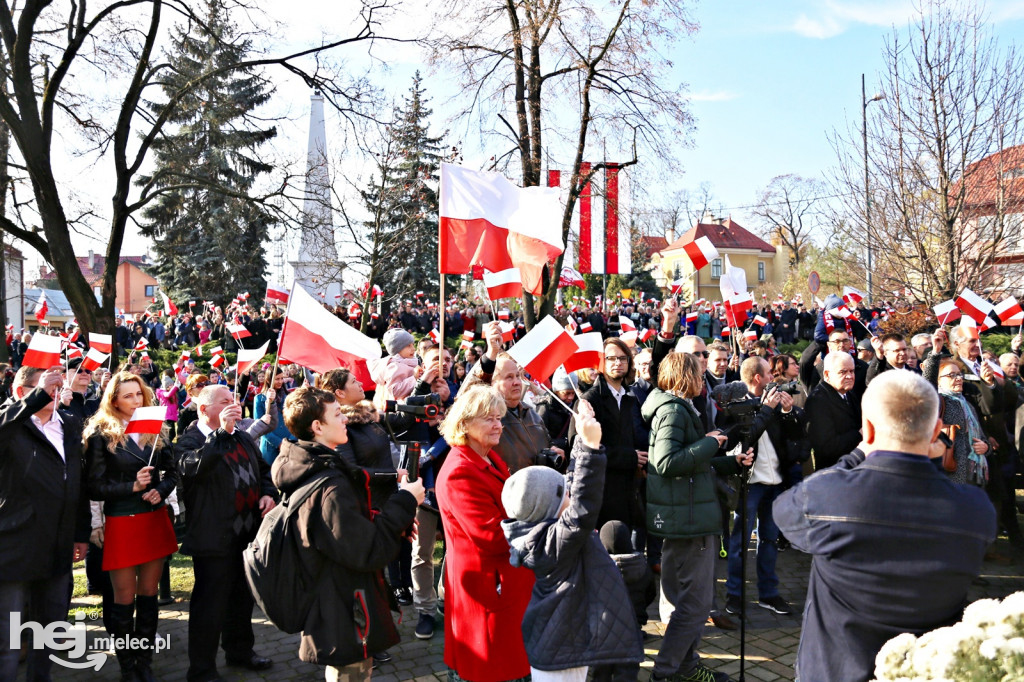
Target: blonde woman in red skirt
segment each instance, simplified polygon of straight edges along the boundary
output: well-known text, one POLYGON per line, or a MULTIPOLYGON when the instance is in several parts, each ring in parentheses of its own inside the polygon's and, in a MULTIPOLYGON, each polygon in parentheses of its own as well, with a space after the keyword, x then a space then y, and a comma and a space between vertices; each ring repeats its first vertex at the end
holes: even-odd
POLYGON ((151 681, 152 648, 158 620, 157 591, 165 558, 177 550, 177 543, 165 501, 178 482, 178 476, 166 435, 126 434, 125 429, 136 408, 154 405, 153 394, 137 375, 121 371, 107 385, 98 410, 89 420, 84 435, 88 464, 88 482, 91 499, 104 501, 105 516, 103 570, 109 571, 114 593, 114 602, 108 615, 110 634, 116 638, 133 637, 142 641, 142 646, 133 650, 118 647, 116 651, 123 681, 151 681))

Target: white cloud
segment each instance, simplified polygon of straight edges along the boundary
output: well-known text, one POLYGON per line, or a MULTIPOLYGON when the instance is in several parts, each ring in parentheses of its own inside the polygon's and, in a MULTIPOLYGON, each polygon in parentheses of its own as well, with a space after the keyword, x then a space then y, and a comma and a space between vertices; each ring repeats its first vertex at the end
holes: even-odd
POLYGON ((792 31, 804 37, 818 39, 825 39, 833 37, 840 34, 845 30, 845 26, 836 19, 831 17, 827 17, 822 19, 813 19, 805 15, 801 14, 795 21, 791 27, 792 31))
POLYGON ((720 91, 702 91, 693 93, 689 95, 689 100, 696 102, 715 102, 730 101, 738 98, 739 94, 726 90, 720 91))

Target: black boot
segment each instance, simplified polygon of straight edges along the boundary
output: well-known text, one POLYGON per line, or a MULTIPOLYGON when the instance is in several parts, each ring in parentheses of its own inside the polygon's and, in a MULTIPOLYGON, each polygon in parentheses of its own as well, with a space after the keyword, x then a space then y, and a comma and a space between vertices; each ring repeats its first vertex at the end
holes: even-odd
POLYGON ((154 651, 153 647, 157 630, 159 613, 156 596, 147 596, 137 595, 136 600, 136 616, 135 633, 140 642, 140 648, 136 653, 136 677, 139 682, 157 682, 151 670, 151 665, 154 651))
POLYGON ((135 652, 125 646, 128 638, 134 635, 133 620, 134 604, 125 604, 111 603, 108 616, 111 635, 119 640, 118 645, 115 649, 116 656, 121 670, 121 682, 136 682, 136 669, 135 652))

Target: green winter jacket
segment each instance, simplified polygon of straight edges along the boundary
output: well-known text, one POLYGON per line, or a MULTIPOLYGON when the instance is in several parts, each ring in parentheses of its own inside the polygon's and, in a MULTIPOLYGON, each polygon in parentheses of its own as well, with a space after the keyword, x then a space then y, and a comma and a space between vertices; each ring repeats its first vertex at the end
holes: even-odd
POLYGON ((740 466, 732 456, 715 457, 719 448, 716 439, 704 435, 699 416, 691 404, 680 398, 655 388, 642 406, 642 416, 650 426, 649 457, 647 485, 647 528, 652 535, 667 538, 688 538, 719 534, 722 528, 722 511, 717 497, 714 477, 716 471, 725 475, 739 473, 740 466))

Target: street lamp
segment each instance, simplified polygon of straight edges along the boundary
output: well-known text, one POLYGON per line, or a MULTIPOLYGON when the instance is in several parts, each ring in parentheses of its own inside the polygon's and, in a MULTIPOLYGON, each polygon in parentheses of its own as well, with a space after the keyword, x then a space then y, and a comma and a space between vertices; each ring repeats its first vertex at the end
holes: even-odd
POLYGON ((865 217, 867 256, 866 260, 867 272, 867 292, 869 302, 873 302, 873 253, 870 220, 870 207, 868 151, 867 140, 867 123, 866 112, 868 104, 885 98, 884 93, 879 93, 867 100, 866 93, 865 75, 862 74, 862 117, 863 125, 862 129, 864 152, 864 180, 865 202, 865 217))

